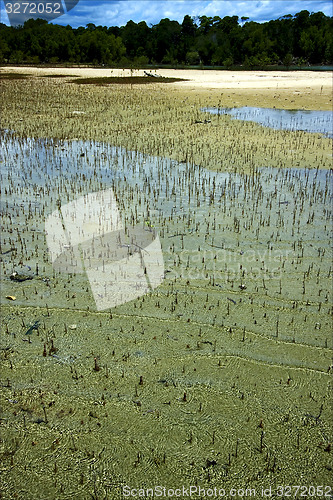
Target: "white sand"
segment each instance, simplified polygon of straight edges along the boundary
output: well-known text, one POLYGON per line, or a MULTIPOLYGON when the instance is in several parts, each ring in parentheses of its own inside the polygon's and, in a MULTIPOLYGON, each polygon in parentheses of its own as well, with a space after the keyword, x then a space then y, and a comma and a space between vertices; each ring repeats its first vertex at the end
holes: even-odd
MULTIPOLYGON (((302 71, 235 71, 201 70, 157 69, 156 71, 148 70, 147 71, 166 77, 175 77, 189 80, 185 82, 179 82, 172 84, 178 87, 212 89, 216 88, 243 89, 277 89, 308 90, 332 89, 332 72, 302 71)), ((80 67, 64 68, 6 67, 1 70, 5 72, 15 72, 31 74, 37 76, 57 74, 57 75, 87 77, 128 76, 144 76, 143 70, 132 71, 128 69, 100 69, 80 67)))

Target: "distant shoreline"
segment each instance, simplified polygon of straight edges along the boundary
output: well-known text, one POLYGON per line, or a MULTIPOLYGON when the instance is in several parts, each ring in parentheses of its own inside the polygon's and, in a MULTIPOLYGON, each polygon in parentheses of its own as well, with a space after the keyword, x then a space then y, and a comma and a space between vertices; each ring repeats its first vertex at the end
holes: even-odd
MULTIPOLYGON (((164 70, 205 71, 220 71, 237 72, 258 71, 273 72, 271 71, 284 72, 315 71, 316 72, 328 72, 333 71, 333 65, 307 65, 303 66, 293 65, 288 67, 281 65, 275 65, 260 67, 259 66, 247 67, 244 65, 233 66, 229 67, 221 66, 182 65, 174 66, 166 64, 164 65, 154 65, 142 66, 135 68, 135 71, 145 70, 153 72, 159 70, 164 70)), ((18 63, 5 63, 0 63, 0 68, 29 67, 42 68, 40 69, 51 68, 86 68, 99 70, 100 69, 105 69, 111 71, 115 69, 120 70, 127 69, 131 70, 131 67, 97 65, 86 63, 37 63, 39 64, 26 62, 18 63)))
MULTIPOLYGON (((332 89, 332 71, 304 71, 300 70, 296 71, 242 71, 187 69, 157 69, 152 71, 164 77, 176 77, 188 80, 183 82, 176 82, 171 85, 181 88, 206 89, 279 89, 302 90, 306 89, 316 91, 320 90, 321 88, 332 89)), ((118 69, 120 68, 111 69, 71 66, 73 67, 48 67, 26 66, 2 66, 2 72, 26 73, 33 76, 60 75, 66 76, 91 77, 122 76, 132 76, 144 75, 144 70, 118 69)))

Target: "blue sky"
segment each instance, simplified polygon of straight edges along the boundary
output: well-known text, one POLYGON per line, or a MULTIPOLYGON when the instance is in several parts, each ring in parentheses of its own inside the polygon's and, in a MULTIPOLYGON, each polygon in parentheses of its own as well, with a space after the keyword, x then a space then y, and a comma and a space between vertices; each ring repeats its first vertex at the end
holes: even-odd
MULTIPOLYGON (((130 19, 135 22, 146 21, 148 25, 155 24, 165 17, 181 22, 186 14, 193 16, 231 16, 236 15, 240 17, 245 16, 256 22, 265 22, 289 14, 294 14, 303 10, 314 12, 320 11, 329 16, 333 15, 332 1, 322 0, 75 0, 57 0, 64 6, 72 1, 77 4, 67 13, 52 21, 55 23, 65 25, 69 24, 73 27, 85 26, 89 23, 105 26, 124 26, 130 19)), ((8 18, 4 8, 4 0, 0 0, 1 4, 1 22, 9 24, 8 18)), ((47 2, 47 0, 33 0, 37 3, 47 2)))

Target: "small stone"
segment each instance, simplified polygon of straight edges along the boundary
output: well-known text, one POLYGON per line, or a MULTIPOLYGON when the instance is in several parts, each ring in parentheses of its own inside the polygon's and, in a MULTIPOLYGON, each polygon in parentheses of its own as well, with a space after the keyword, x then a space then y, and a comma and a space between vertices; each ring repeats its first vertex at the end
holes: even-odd
POLYGON ((22 282, 28 280, 32 280, 33 278, 34 277, 22 274, 18 274, 17 272, 13 272, 10 276, 10 279, 13 281, 22 282))

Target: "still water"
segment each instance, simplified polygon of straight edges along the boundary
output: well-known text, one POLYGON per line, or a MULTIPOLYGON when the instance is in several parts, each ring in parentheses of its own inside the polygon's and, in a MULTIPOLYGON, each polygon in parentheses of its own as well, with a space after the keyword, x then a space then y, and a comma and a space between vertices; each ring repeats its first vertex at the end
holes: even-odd
POLYGON ((276 109, 256 107, 245 107, 235 108, 204 108, 203 111, 219 115, 228 114, 234 119, 249 121, 253 121, 267 127, 275 129, 281 129, 294 131, 297 130, 315 133, 321 133, 329 137, 333 138, 333 113, 329 111, 290 110, 276 109))

